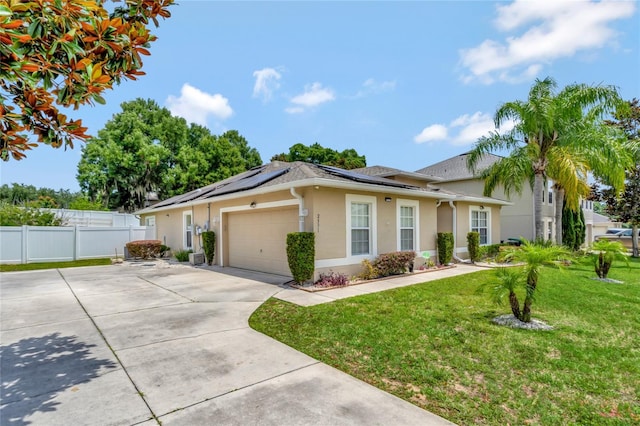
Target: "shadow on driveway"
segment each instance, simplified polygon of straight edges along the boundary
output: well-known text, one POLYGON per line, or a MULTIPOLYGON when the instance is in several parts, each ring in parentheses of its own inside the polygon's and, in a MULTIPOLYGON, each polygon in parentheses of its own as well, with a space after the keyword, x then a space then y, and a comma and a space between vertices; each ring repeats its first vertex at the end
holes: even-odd
POLYGON ((110 360, 92 358, 90 349, 96 345, 85 343, 77 340, 77 336, 61 336, 59 332, 43 336, 26 338, 14 343, 0 346, 0 370, 2 374, 0 397, 2 404, 0 408, 0 421, 2 425, 26 425, 32 423, 24 419, 35 413, 55 411, 59 402, 53 401, 57 394, 66 389, 91 381, 107 370, 116 368, 117 364, 110 360))

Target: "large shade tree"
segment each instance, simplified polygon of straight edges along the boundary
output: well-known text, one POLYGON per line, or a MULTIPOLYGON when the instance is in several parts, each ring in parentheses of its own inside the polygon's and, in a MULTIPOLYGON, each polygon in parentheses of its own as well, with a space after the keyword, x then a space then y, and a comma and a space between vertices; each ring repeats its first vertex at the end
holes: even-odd
POLYGON ((468 167, 475 172, 479 162, 485 154, 506 150, 511 153, 480 173, 485 180, 484 194, 490 196, 498 185, 502 185, 507 195, 514 191, 521 194, 524 184, 528 182, 532 187, 534 195, 534 212, 535 238, 541 240, 544 236, 541 195, 546 181, 553 180, 556 185, 556 204, 561 207, 556 210, 557 238, 561 239, 562 207, 566 199, 567 206, 573 210, 578 210, 580 197, 586 197, 590 190, 586 182, 589 171, 599 173, 616 188, 622 187, 625 167, 630 160, 620 141, 620 133, 602 126, 602 118, 625 106, 615 88, 610 86, 591 86, 583 84, 571 84, 558 92, 556 81, 549 77, 543 80, 536 79, 525 102, 520 100, 505 103, 496 110, 494 121, 497 129, 509 122, 513 122, 513 128, 502 133, 498 130, 478 140, 468 157, 468 167))
POLYGON ((60 108, 76 108, 82 105, 105 102, 101 94, 123 79, 135 79, 145 73, 141 71, 143 63, 141 57, 150 54, 148 47, 156 38, 149 30, 150 21, 157 26, 159 17, 166 18, 170 16, 168 9, 174 0, 125 0, 107 10, 104 0, 78 1, 41 0, 13 1, 0 0, 0 158, 6 161, 12 158, 19 160, 25 157, 25 152, 41 143, 56 147, 73 147, 74 141, 84 141, 89 137, 80 120, 69 119, 60 108))
POLYGON ((356 150, 352 149, 346 149, 341 152, 330 148, 325 148, 317 142, 309 146, 299 143, 295 144, 291 146, 288 153, 282 153, 274 155, 271 159, 272 161, 276 160, 292 162, 295 161, 302 161, 317 164, 329 165, 349 170, 359 168, 366 167, 366 157, 358 154, 356 150))
POLYGON ((98 132, 98 136, 89 140, 83 149, 77 176, 80 187, 92 200, 99 201, 108 208, 132 211, 144 207, 149 193, 154 192, 162 199, 192 190, 228 177, 261 164, 260 156, 237 131, 229 131, 220 136, 212 135, 206 127, 193 124, 189 127, 184 119, 172 116, 166 108, 161 108, 152 100, 137 99, 122 104, 122 112, 117 114, 98 132))

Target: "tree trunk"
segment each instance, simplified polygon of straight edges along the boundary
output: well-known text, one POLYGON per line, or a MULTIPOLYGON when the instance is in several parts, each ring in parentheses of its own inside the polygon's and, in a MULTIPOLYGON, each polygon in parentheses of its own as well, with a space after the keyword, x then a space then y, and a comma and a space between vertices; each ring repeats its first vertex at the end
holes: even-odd
POLYGON ((519 300, 518 302, 517 295, 512 291, 510 291, 509 298, 509 300, 512 312, 515 317, 519 319, 521 318, 521 313, 519 305, 519 300))
POLYGON ((524 322, 531 322, 531 307, 534 299, 534 295, 537 285, 537 280, 528 276, 526 287, 526 295, 521 316, 520 320, 524 322))
POLYGON ((534 204, 534 217, 535 231, 534 240, 544 240, 544 224, 542 218, 542 193, 544 185, 544 176, 542 171, 536 171, 535 176, 533 192, 534 204))
POLYGON ((632 257, 636 258, 640 257, 639 248, 638 233, 638 229, 639 229, 637 224, 633 224, 632 227, 632 257))
POLYGON ((555 220, 556 244, 561 245, 563 244, 562 225, 562 217, 564 201, 564 188, 557 186, 554 186, 555 190, 555 220))

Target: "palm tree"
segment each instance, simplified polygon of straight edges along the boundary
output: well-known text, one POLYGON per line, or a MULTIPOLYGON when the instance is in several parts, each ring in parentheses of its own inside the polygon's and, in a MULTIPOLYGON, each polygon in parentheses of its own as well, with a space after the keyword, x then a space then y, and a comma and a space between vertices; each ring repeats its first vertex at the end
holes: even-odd
POLYGON ((570 259, 570 252, 563 247, 554 245, 548 245, 524 241, 520 247, 514 247, 502 253, 504 260, 510 262, 524 262, 523 271, 527 281, 525 285, 526 291, 525 299, 520 316, 517 318, 524 322, 531 322, 531 309, 541 270, 544 266, 560 267, 563 261, 570 259))
MULTIPOLYGON (((618 184, 629 159, 615 139, 609 139, 614 132, 601 130, 600 121, 602 117, 626 106, 613 86, 590 86, 582 84, 569 85, 558 93, 556 81, 548 77, 543 80, 537 79, 530 90, 527 101, 508 102, 499 107, 494 116, 496 129, 513 120, 515 126, 505 133, 494 132, 478 140, 467 159, 467 167, 476 173, 476 166, 485 154, 506 150, 511 151, 510 155, 500 160, 479 174, 485 180, 484 195, 490 196, 498 185, 502 184, 508 197, 513 190, 521 194, 524 182, 528 182, 533 189, 535 234, 536 240, 543 240, 542 201, 540 195, 547 180, 552 178, 562 192, 556 202, 561 206, 565 196, 570 207, 577 210, 580 196, 587 195, 586 176, 589 171, 599 171, 613 184, 618 184)), ((555 216, 561 224, 561 209, 555 216)))
POLYGON ((628 258, 626 254, 626 249, 620 242, 604 239, 595 242, 592 246, 592 252, 594 260, 594 265, 595 271, 599 278, 606 279, 614 260, 622 260, 626 262, 628 267, 628 258))

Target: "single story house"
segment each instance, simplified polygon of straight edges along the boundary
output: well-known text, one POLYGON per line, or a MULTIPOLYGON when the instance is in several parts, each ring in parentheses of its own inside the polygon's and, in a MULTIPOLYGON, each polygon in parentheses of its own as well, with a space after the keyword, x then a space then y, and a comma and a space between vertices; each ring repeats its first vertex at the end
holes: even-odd
POLYGON ((204 229, 216 231, 215 264, 290 276, 286 252, 286 235, 291 232, 303 231, 315 233, 315 279, 320 273, 331 271, 354 275, 361 271, 361 262, 365 259, 373 259, 379 254, 402 250, 428 251, 435 261, 437 232, 453 232, 455 236, 455 254, 462 257, 467 256, 466 235, 471 229, 480 232, 485 244, 498 243, 500 236, 500 208, 510 203, 487 197, 463 195, 429 186, 434 178, 421 174, 386 168, 385 176, 374 176, 372 171, 384 169, 367 168, 369 173, 343 170, 338 168, 301 162, 274 161, 218 182, 160 202, 137 212, 145 225, 155 226, 156 237, 173 250, 192 249, 197 252, 202 249, 200 234, 204 229))

